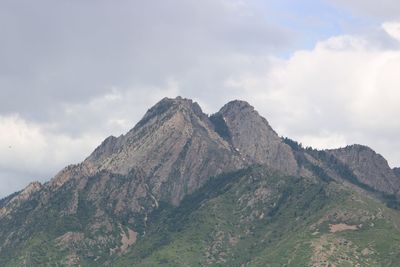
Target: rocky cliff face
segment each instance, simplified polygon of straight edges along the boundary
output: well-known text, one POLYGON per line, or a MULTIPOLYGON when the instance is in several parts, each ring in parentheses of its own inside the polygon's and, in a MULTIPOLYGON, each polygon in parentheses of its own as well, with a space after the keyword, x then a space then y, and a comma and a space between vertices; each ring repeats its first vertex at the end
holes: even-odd
POLYGON ((397 177, 398 176, 400 179, 400 168, 394 168, 393 170, 397 177))
POLYGON ((290 147, 284 144, 265 119, 260 116, 248 103, 241 101, 233 101, 224 106, 219 112, 210 118, 204 114, 198 104, 190 100, 179 97, 175 99, 163 99, 148 111, 140 122, 128 133, 117 138, 112 136, 105 140, 79 167, 78 173, 69 171, 57 176, 51 184, 61 184, 70 177, 87 176, 104 170, 114 174, 126 175, 133 169, 144 173, 146 185, 153 196, 158 200, 178 205, 185 195, 189 194, 200 187, 211 177, 224 172, 236 170, 252 164, 265 164, 274 169, 289 174, 296 174, 297 165, 290 147), (221 132, 221 126, 225 130, 225 134, 221 132), (222 121, 215 121, 219 117, 222 121))
MULTIPOLYGON (((109 137, 82 163, 66 167, 49 182, 43 185, 34 183, 11 199, 4 201, 0 216, 17 207, 23 200, 29 199, 33 191, 41 204, 52 202, 53 195, 67 190, 70 195, 64 205, 63 214, 76 214, 79 204, 79 196, 85 191, 89 199, 96 200, 96 196, 112 200, 113 214, 123 211, 144 215, 159 205, 159 202, 165 202, 176 206, 186 196, 199 188, 212 177, 222 173, 237 170, 253 164, 264 164, 273 169, 286 174, 296 174, 297 165, 290 147, 284 144, 265 119, 260 116, 249 104, 243 101, 233 101, 224 106, 221 110, 210 118, 203 113, 199 105, 191 100, 178 97, 174 99, 165 98, 151 108, 133 129, 126 134, 118 137, 109 137), (117 190, 111 194, 109 186, 117 190), (119 186, 112 185, 110 181, 114 181, 119 186), (128 177, 121 180, 117 177, 128 177)), ((102 210, 101 202, 94 201, 95 209, 102 210)))
POLYGON ((360 145, 352 145, 344 148, 329 150, 328 151, 343 163, 349 167, 360 182, 369 186, 379 191, 391 194, 399 194, 400 184, 399 177, 397 177, 384 158, 368 147, 360 145))
POLYGON ((17 209, 20 205, 22 203, 30 198, 35 193, 39 191, 43 188, 42 184, 38 182, 32 182, 23 190, 14 195, 14 193, 11 197, 4 199, 4 203, 0 207, 0 218, 8 215, 12 210, 17 209))
POLYGON ((293 175, 297 172, 297 163, 290 147, 286 145, 270 126, 265 118, 261 117, 253 107, 246 102, 237 100, 227 103, 215 116, 219 116, 226 125, 227 131, 227 139, 239 153, 245 161, 254 164, 264 164, 274 169, 293 175))
POLYGON ((126 175, 130 170, 135 169, 142 171, 146 177, 147 185, 154 196, 159 200, 166 201, 177 205, 184 196, 200 187, 208 178, 224 172, 234 170, 244 166, 244 161, 229 143, 218 135, 214 130, 209 118, 204 114, 198 104, 186 99, 179 98, 173 99, 163 99, 147 112, 142 120, 127 134, 118 138, 110 137, 103 142, 84 163, 97 171, 104 170, 119 174, 126 175))

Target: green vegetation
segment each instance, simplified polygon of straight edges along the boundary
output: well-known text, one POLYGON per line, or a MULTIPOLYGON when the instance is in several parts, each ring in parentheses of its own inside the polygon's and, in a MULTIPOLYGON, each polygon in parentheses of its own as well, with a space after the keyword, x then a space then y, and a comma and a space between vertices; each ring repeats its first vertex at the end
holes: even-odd
POLYGON ((400 232, 396 227, 400 224, 400 215, 377 201, 361 195, 335 183, 315 182, 301 178, 282 176, 260 167, 256 167, 214 178, 199 191, 185 199, 180 207, 176 208, 165 206, 152 217, 152 226, 147 232, 145 238, 127 254, 113 262, 113 266, 241 266, 308 266, 312 263, 329 262, 338 266, 352 266, 359 261, 369 266, 397 266, 400 262, 399 242, 400 232), (330 224, 362 225, 358 230, 330 233, 330 224), (332 247, 321 249, 317 248, 321 243, 332 247), (384 216, 390 216, 390 220, 386 221, 384 216), (382 235, 371 235, 374 232, 382 235))
MULTIPOLYGON (((66 185, 51 201, 52 205, 32 213, 39 204, 33 200, 25 202, 10 221, 2 219, 3 232, 11 232, 6 229, 20 229, 29 238, 23 241, 2 239, 2 241, 12 243, 0 252, 0 266, 7 266, 111 266, 309 266, 313 264, 317 266, 354 266, 359 263, 363 266, 400 266, 400 213, 387 207, 380 201, 330 180, 286 176, 273 172, 262 166, 255 166, 215 177, 193 194, 186 197, 178 208, 164 203, 159 203, 159 208, 149 214, 135 214, 136 222, 130 222, 128 214, 117 215, 108 208, 106 195, 101 202, 105 212, 101 220, 109 220, 114 227, 110 233, 100 227, 95 231, 87 227, 96 223, 96 206, 88 194, 100 176, 92 177, 80 194, 76 213, 60 215, 66 204, 74 200, 71 190, 73 184, 66 185), (125 253, 109 253, 120 245, 120 229, 117 225, 124 225, 123 232, 129 227, 139 233, 135 244, 125 253), (60 241, 68 233, 82 233, 83 240, 76 234, 73 241, 60 241), (20 224, 14 225, 16 217, 20 224), (95 240, 105 240, 102 244, 95 240)), ((124 184, 125 177, 116 176, 109 179, 105 186, 110 194, 124 184)))
POLYGON ((306 157, 306 153, 321 161, 328 168, 335 171, 339 176, 351 183, 363 189, 372 194, 377 198, 384 202, 390 208, 400 210, 400 199, 396 195, 390 194, 385 193, 378 191, 370 186, 359 181, 355 175, 347 165, 341 162, 334 156, 326 151, 322 150, 317 150, 310 147, 303 148, 302 144, 288 138, 283 138, 282 140, 293 149, 296 159, 299 165, 303 166, 310 170, 318 177, 322 179, 327 182, 332 181, 332 178, 322 168, 311 163, 306 157))

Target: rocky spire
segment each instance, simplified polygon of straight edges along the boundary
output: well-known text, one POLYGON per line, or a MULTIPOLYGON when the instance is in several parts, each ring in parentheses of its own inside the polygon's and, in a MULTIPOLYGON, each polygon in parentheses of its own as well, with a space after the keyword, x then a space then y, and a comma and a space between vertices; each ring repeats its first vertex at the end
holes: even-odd
POLYGON ((265 164, 272 168, 288 174, 295 174, 297 170, 297 164, 291 149, 288 145, 286 145, 271 127, 265 118, 261 117, 255 109, 251 105, 244 101, 235 100, 228 103, 214 116, 219 116, 226 125, 228 138, 233 146, 242 156, 247 162, 252 163, 265 164))

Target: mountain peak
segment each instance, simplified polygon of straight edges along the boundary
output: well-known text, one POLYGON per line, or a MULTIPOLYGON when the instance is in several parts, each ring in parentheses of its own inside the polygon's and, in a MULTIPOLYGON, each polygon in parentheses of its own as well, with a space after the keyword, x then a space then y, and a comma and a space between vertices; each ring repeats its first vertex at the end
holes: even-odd
POLYGON ((163 200, 177 205, 184 196, 199 187, 210 177, 223 172, 235 169, 241 166, 255 164, 265 164, 272 168, 288 174, 295 174, 297 170, 297 164, 290 147, 285 144, 268 123, 251 105, 244 101, 236 100, 229 102, 217 113, 210 117, 203 113, 199 105, 192 100, 180 97, 174 98, 164 98, 147 111, 145 115, 133 129, 126 134, 117 138, 109 137, 98 147, 86 161, 89 169, 104 170, 125 175, 133 169, 140 169, 145 174, 149 188, 158 200, 163 200))
POLYGON ((229 144, 214 131, 213 125, 207 115, 203 113, 199 105, 194 101, 180 97, 174 98, 164 98, 147 111, 145 115, 134 128, 124 135, 117 138, 109 137, 98 147, 86 161, 87 165, 98 170, 104 170, 126 176, 132 170, 141 170, 144 174, 147 186, 157 201, 162 200, 177 205, 185 195, 192 192, 205 183, 208 178, 223 172, 236 169, 243 165, 243 161, 229 144))
POLYGON ((249 104, 248 102, 241 100, 233 100, 225 104, 221 109, 221 111, 235 110, 238 111, 243 110, 245 109, 254 111, 254 107, 249 104))
POLYGON ((372 153, 376 153, 373 149, 367 146, 359 144, 351 144, 353 145, 349 145, 343 148, 343 149, 347 150, 364 151, 368 151, 372 153))
POLYGON ((393 170, 389 166, 387 160, 382 156, 369 147, 364 145, 354 144, 355 145, 350 145, 343 148, 327 150, 326 151, 333 155, 343 163, 349 166, 356 176, 359 181, 360 182, 369 186, 377 190, 391 194, 398 194, 400 188, 398 182, 398 178, 393 170))
POLYGON ((184 98, 180 96, 178 96, 174 98, 170 98, 166 97, 160 100, 155 106, 160 105, 178 105, 187 107, 191 107, 192 105, 196 103, 192 99, 184 98))
POLYGON ((193 113, 197 116, 204 118, 207 117, 202 111, 201 107, 199 106, 197 102, 193 102, 193 100, 185 98, 179 96, 175 98, 169 98, 165 97, 148 110, 144 116, 134 128, 135 129, 142 127, 154 119, 162 117, 169 113, 179 112, 188 113, 193 113))
POLYGON ((193 101, 192 99, 184 98, 180 96, 178 96, 174 98, 170 98, 166 97, 162 99, 151 108, 151 109, 156 108, 160 106, 171 107, 178 107, 192 109, 198 110, 198 109, 202 110, 201 109, 197 102, 193 101))
POLYGON ((225 123, 228 134, 230 141, 235 148, 243 157, 247 161, 252 163, 265 164, 272 168, 282 171, 289 174, 295 174, 297 170, 297 164, 292 151, 290 147, 282 142, 281 138, 277 134, 271 127, 266 119, 261 116, 247 101, 235 100, 228 103, 221 108, 219 112, 213 115, 215 117, 221 117, 219 121, 225 123))

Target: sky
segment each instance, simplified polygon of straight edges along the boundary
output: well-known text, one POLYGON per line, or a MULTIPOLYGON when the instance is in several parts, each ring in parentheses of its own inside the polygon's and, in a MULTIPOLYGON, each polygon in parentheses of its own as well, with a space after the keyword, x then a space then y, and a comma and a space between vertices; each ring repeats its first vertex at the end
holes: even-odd
POLYGON ((0 198, 23 188, 31 181, 47 181, 66 165, 82 162, 108 135, 119 136, 133 127, 149 108, 162 98, 180 96, 196 100, 207 114, 212 114, 227 102, 234 99, 246 100, 256 108, 279 134, 316 148, 334 148, 356 143, 368 145, 387 159, 391 167, 400 166, 400 11, 399 0, 297 0, 150 0, 146 1, 128 0, 71 0, 67 1, 41 0, 0 0, 0 198))

